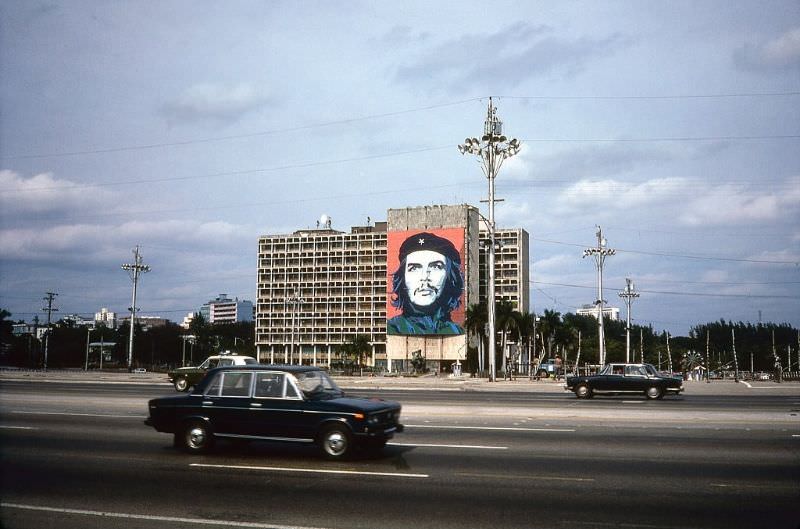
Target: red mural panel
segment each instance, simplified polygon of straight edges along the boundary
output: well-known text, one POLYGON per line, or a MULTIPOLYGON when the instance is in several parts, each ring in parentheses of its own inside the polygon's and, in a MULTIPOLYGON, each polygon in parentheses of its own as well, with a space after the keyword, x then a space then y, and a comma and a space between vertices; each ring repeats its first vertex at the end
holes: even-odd
POLYGON ((464 333, 463 327, 465 315, 465 228, 437 229, 401 231, 390 231, 387 235, 387 334, 394 335, 455 335, 464 333))

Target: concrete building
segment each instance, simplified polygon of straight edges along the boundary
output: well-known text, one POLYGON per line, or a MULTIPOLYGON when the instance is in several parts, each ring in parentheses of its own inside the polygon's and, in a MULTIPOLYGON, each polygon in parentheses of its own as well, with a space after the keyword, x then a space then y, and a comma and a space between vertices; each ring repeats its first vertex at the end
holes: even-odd
MULTIPOLYGON (((576 310, 576 315, 587 316, 591 316, 597 318, 598 310, 596 305, 590 304, 585 304, 576 310)), ((604 318, 608 318, 610 320, 615 321, 619 320, 620 308, 609 306, 603 306, 603 312, 604 318)))
MULTIPOLYGON (((462 329, 449 334, 396 334, 392 328, 387 336, 387 321, 400 311, 393 303, 392 278, 398 267, 401 244, 415 245, 419 235, 429 234, 428 241, 445 239, 453 242, 460 261, 463 287, 459 306, 451 312, 452 329, 463 327, 464 310, 486 296, 480 290, 481 235, 478 209, 468 205, 450 206, 428 206, 389 210, 386 222, 354 227, 348 232, 333 230, 328 221, 314 229, 299 230, 291 234, 262 236, 259 240, 258 263, 258 289, 256 309, 256 345, 260 361, 329 365, 336 360, 337 349, 357 335, 366 335, 372 347, 367 364, 392 371, 405 369, 414 354, 421 354, 430 362, 446 364, 465 359, 469 337, 462 329)), ((506 243, 497 258, 498 284, 497 299, 511 301, 520 310, 528 311, 529 299, 528 234, 523 229, 498 230, 498 238, 506 243)))
POLYGON ((104 307, 98 312, 94 315, 95 326, 104 326, 108 328, 115 329, 117 326, 117 314, 104 307))
MULTIPOLYGON (((525 229, 499 229, 495 231, 496 246, 495 259, 496 280, 495 297, 498 302, 502 301, 511 303, 516 310, 522 313, 529 312, 530 300, 530 292, 529 235, 525 229)), ((489 242, 489 230, 482 229, 480 233, 480 242, 481 246, 479 274, 480 282, 480 300, 486 299, 488 290, 487 256, 486 246, 489 242)))
POLYGON ((200 308, 200 313, 207 323, 218 324, 253 321, 253 303, 247 300, 231 299, 224 293, 219 295, 216 299, 209 301, 200 308))

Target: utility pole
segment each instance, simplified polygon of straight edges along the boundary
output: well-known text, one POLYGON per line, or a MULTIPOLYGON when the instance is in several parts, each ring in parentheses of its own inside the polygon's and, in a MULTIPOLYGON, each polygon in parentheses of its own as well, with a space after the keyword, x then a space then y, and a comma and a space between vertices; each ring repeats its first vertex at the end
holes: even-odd
POLYGON ((518 154, 520 147, 520 142, 515 138, 509 139, 502 134, 502 123, 496 115, 496 110, 490 96, 483 135, 480 141, 476 138, 466 138, 464 144, 458 146, 459 151, 462 155, 467 154, 477 155, 489 185, 488 195, 489 213, 488 221, 489 241, 487 260, 488 275, 487 296, 487 310, 489 331, 488 350, 490 371, 488 380, 493 383, 496 379, 496 359, 495 282, 495 218, 494 213, 495 203, 500 200, 495 199, 495 179, 504 160, 518 154))
POLYGON ((632 279, 626 277, 626 286, 624 290, 618 294, 620 298, 623 298, 627 308, 626 343, 626 363, 630 363, 630 343, 631 321, 631 307, 632 301, 641 295, 635 291, 635 287, 632 279))
POLYGON ((129 309, 131 313, 129 339, 128 358, 127 363, 129 372, 132 368, 134 343, 135 316, 137 309, 136 305, 137 291, 137 287, 140 274, 145 273, 150 271, 150 267, 142 263, 142 257, 139 252, 139 245, 133 250, 134 258, 134 262, 124 264, 120 267, 124 270, 128 271, 133 283, 132 304, 129 309))
POLYGON ((45 333, 44 362, 43 369, 47 371, 48 363, 49 336, 51 331, 51 313, 59 310, 52 307, 55 296, 59 293, 47 292, 46 297, 42 299, 47 302, 47 307, 44 307, 42 310, 47 312, 47 329, 45 333))
POLYGON ((604 305, 602 279, 604 261, 606 257, 612 256, 616 253, 615 249, 607 248, 607 241, 602 235, 601 227, 597 225, 597 230, 596 234, 597 240, 597 246, 592 248, 588 248, 584 250, 583 257, 594 256, 598 278, 598 297, 596 302, 598 314, 599 362, 601 366, 606 364, 606 360, 604 335, 603 308, 604 305))

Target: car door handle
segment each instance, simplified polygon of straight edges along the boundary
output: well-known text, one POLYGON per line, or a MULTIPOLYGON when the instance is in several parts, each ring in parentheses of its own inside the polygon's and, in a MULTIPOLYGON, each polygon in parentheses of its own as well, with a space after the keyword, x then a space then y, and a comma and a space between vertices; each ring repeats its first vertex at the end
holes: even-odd
POLYGON ((203 401, 202 404, 205 405, 212 405, 215 403, 212 401, 210 401, 206 400, 208 401, 203 401))
POLYGON ((251 403, 250 406, 253 407, 261 407, 264 406, 260 403, 251 403))

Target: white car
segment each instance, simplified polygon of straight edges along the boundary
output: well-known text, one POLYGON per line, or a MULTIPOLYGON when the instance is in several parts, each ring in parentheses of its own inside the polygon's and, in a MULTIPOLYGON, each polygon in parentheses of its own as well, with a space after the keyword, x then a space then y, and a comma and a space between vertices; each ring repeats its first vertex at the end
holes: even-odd
POLYGON ((184 367, 173 370, 168 373, 168 379, 174 386, 176 390, 182 392, 186 391, 202 379, 209 370, 218 367, 235 366, 258 365, 258 361, 250 356, 226 354, 221 354, 208 357, 203 363, 195 367, 184 367))

